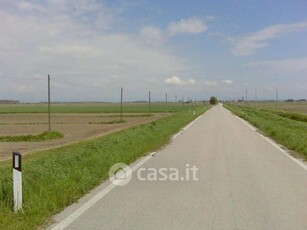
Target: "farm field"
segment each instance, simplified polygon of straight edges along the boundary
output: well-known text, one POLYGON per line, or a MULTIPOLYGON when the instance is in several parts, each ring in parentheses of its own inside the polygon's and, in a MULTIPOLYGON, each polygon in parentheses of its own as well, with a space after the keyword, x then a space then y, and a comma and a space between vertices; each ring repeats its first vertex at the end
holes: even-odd
POLYGON ((255 108, 264 109, 274 110, 278 110, 286 112, 290 112, 301 113, 307 115, 307 102, 278 102, 276 107, 276 103, 274 102, 259 102, 255 103, 245 103, 247 104, 241 103, 236 103, 237 105, 241 104, 245 106, 250 106, 255 108))
MULTIPOLYGON (((129 118, 129 114, 127 114, 123 117, 124 123, 104 124, 99 123, 111 123, 118 120, 120 117, 110 116, 110 114, 86 114, 52 114, 52 120, 51 124, 52 130, 58 131, 64 134, 64 137, 59 139, 40 142, 0 142, 0 161, 10 159, 12 151, 20 151, 23 155, 34 151, 52 148, 93 138, 100 136, 126 128, 136 125, 146 123, 169 115, 169 113, 157 113, 150 116, 145 116, 142 114, 135 114, 129 118)), ((0 136, 32 135, 36 135, 48 130, 47 118, 46 114, 0 114, 0 136)))
MULTIPOLYGON (((51 112, 56 113, 120 113, 120 103, 51 103, 51 112)), ((4 114, 7 113, 11 114, 16 113, 48 113, 48 105, 45 103, 37 103, 33 104, 29 104, 0 104, 0 114, 4 114)), ((188 104, 176 103, 151 103, 151 112, 177 112, 183 109, 188 107, 188 104)), ((134 103, 131 102, 123 104, 123 113, 144 113, 149 112, 149 104, 144 102, 145 103, 134 103)))
MULTIPOLYGON (((151 108, 152 113, 149 115, 149 110, 148 103, 130 103, 123 108, 123 122, 119 122, 120 118, 119 112, 120 108, 118 103, 63 103, 52 105, 51 124, 52 131, 58 131, 65 135, 63 138, 39 142, 0 142, 0 161, 6 160, 11 158, 12 151, 19 151, 23 154, 27 154, 36 151, 48 149, 82 141, 104 135, 127 128, 140 124, 146 123, 168 116, 173 112, 181 111, 188 108, 188 106, 177 103, 167 105, 160 103, 152 103, 151 108)), ((47 104, 19 104, 17 105, 0 105, 0 136, 38 135, 48 130, 47 104)))
MULTIPOLYGON (((190 113, 186 110, 174 114, 168 113, 156 113, 152 116, 145 116, 147 113, 128 113, 124 114, 124 119, 128 122, 115 125, 127 125, 130 119, 144 119, 144 125, 132 125, 133 127, 116 132, 96 138, 89 140, 82 141, 77 143, 30 154, 23 157, 23 183, 26 188, 23 193, 24 199, 23 211, 16 215, 12 210, 12 198, 11 161, 6 161, 0 162, 0 229, 42 229, 44 224, 48 224, 52 216, 62 210, 68 205, 76 201, 82 196, 98 185, 104 180, 108 178, 108 173, 111 166, 116 163, 121 162, 128 164, 133 162, 140 157, 158 149, 165 145, 173 135, 197 117, 212 107, 199 106, 195 108, 195 113, 190 113), (164 117, 153 122, 148 122, 160 117, 164 117)), ((67 122, 76 123, 75 117, 81 116, 85 116, 84 121, 85 125, 93 125, 87 122, 93 122, 100 121, 104 119, 119 119, 113 113, 89 114, 65 114, 56 114, 59 118, 58 122, 62 122, 62 119, 67 122), (69 117, 61 117, 65 115, 69 117)), ((42 122, 47 120, 46 114, 1 114, 9 117, 31 115, 38 115, 42 116, 42 122)), ((17 121, 21 123, 25 121, 19 117, 17 121)), ((42 124, 45 130, 48 124, 42 124)), ((16 120, 12 120, 13 124, 16 120)))

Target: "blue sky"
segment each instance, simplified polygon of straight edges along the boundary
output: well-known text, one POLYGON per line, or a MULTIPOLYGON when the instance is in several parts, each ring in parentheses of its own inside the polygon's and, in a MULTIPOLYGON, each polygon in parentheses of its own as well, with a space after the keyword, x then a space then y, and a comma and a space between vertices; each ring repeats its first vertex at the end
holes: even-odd
POLYGON ((124 88, 125 100, 145 100, 150 89, 154 100, 163 100, 166 92, 173 101, 176 94, 179 98, 208 99, 212 94, 221 99, 236 99, 245 95, 247 89, 249 99, 254 99, 256 90, 258 99, 274 99, 276 87, 282 99, 293 98, 307 98, 307 2, 303 0, 206 0, 174 1, 125 0, 103 1, 67 0, 28 1, 2 0, 0 4, 0 99, 15 99, 23 101, 46 101, 46 78, 50 73, 52 81, 52 98, 56 101, 117 101, 119 97, 120 87, 124 88))

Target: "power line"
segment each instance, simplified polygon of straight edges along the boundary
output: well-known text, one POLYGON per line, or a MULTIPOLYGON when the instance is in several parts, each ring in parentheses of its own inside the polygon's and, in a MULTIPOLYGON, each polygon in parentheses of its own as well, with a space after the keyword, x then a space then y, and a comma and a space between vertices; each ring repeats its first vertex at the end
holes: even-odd
MULTIPOLYGON (((56 83, 72 87, 80 88, 97 89, 103 89, 102 87, 96 86, 86 86, 78 84, 69 83, 57 80, 53 80, 52 82, 53 84, 56 83)), ((40 81, 44 82, 46 80, 42 77, 43 78, 33 77, 22 77, 4 76, 0 76, 0 79, 18 80, 40 81)))
POLYGON ((18 77, 4 76, 0 76, 1 79, 11 79, 26 80, 38 80, 42 81, 45 79, 41 78, 29 77, 18 77))
POLYGON ((56 80, 53 80, 53 83, 56 83, 72 87, 80 88, 81 89, 85 88, 92 89, 104 89, 103 87, 95 86, 87 86, 69 83, 56 80))

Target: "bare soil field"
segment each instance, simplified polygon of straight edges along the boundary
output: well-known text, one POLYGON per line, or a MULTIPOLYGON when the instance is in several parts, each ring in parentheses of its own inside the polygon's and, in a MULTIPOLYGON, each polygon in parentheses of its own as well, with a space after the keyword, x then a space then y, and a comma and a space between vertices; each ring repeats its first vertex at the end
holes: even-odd
MULTIPOLYGON (((150 122, 170 115, 167 113, 156 113, 151 116, 144 116, 141 114, 124 114, 123 120, 127 122, 123 123, 115 124, 98 124, 102 122, 111 122, 115 120, 119 120, 119 117, 114 114, 107 113, 107 114, 100 113, 80 114, 72 113, 74 114, 67 114, 60 113, 56 114, 52 114, 51 120, 51 129, 54 131, 59 131, 64 134, 64 137, 60 139, 40 142, 0 142, 0 161, 6 160, 11 158, 12 151, 18 151, 23 154, 27 154, 42 150, 53 148, 101 136, 133 126, 150 122)), ((29 134, 36 135, 48 130, 48 121, 47 114, 0 114, 0 136, 6 136, 29 135, 29 134)))

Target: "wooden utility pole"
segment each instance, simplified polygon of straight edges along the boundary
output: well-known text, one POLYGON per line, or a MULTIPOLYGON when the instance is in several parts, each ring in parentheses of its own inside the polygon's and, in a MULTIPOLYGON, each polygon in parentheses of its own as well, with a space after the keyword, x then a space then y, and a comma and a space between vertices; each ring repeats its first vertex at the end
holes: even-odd
POLYGON ((48 73, 48 130, 50 133, 51 129, 51 113, 50 102, 51 104, 50 99, 50 76, 48 73))
POLYGON ((120 120, 122 121, 123 106, 123 88, 121 88, 121 98, 120 111, 120 120))
POLYGON ((277 110, 278 100, 278 87, 276 87, 276 108, 277 110))
POLYGON ((151 114, 151 92, 149 90, 149 114, 151 114))
POLYGON ((257 102, 258 98, 257 100, 257 88, 255 88, 255 104, 257 108, 258 103, 257 102))

